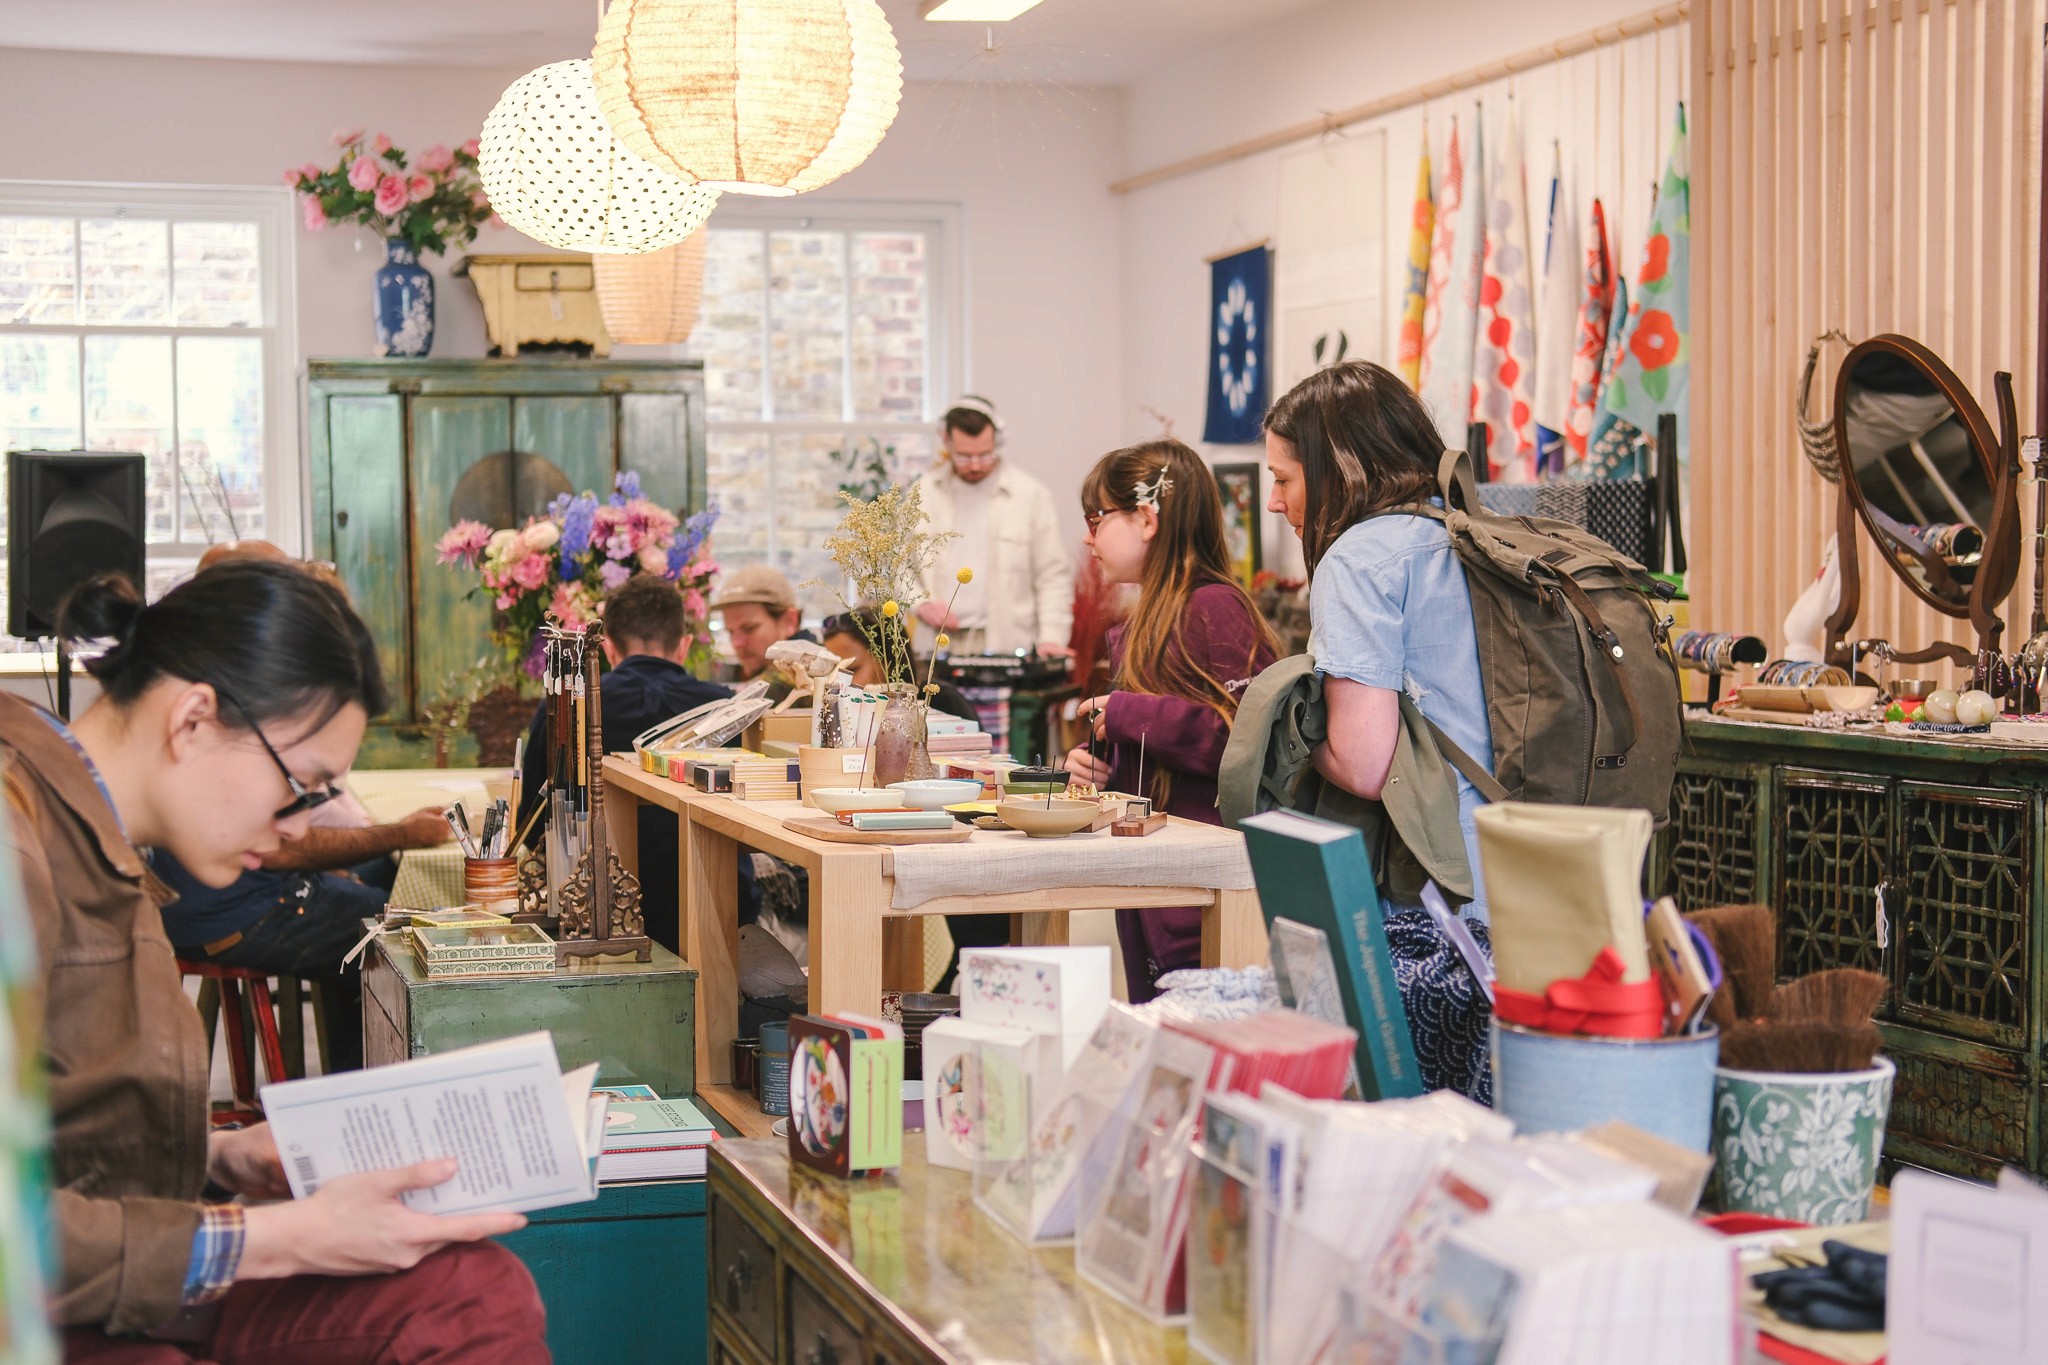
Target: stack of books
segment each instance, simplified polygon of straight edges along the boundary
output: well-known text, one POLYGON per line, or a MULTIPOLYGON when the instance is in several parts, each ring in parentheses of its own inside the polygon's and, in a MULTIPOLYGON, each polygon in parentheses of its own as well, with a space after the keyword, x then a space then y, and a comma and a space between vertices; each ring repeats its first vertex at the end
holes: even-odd
POLYGON ((689 1101, 682 1098, 635 1101, 613 1101, 608 1108, 605 1132, 596 1170, 598 1184, 700 1177, 705 1173, 708 1148, 718 1137, 710 1121, 689 1101))
POLYGON ((798 799, 799 764, 788 759, 749 755, 732 760, 732 792, 738 799, 752 801, 798 799))

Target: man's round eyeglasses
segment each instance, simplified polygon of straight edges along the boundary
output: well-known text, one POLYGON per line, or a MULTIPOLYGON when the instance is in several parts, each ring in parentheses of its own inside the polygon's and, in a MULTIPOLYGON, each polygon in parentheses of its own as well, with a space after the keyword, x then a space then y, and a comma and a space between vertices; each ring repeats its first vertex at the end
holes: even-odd
POLYGON ((283 777, 293 797, 292 801, 277 809, 274 818, 281 820, 293 817, 339 798, 343 793, 339 785, 331 783, 324 787, 308 789, 293 775, 249 711, 232 693, 216 684, 215 693, 241 715, 283 777))
POLYGON ((964 463, 972 465, 979 465, 991 463, 999 458, 1000 452, 996 451, 974 454, 958 452, 948 449, 945 453, 950 460, 956 463, 964 463))

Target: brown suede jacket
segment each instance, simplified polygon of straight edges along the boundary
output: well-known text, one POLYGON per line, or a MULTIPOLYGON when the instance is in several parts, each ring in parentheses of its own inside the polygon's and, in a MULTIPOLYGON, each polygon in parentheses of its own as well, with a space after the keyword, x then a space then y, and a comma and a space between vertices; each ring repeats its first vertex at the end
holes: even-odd
POLYGON ((178 1308, 200 1213, 206 1163, 209 1050, 198 1017, 183 990, 158 909, 170 896, 128 840, 82 759, 33 706, 0 696, 0 756, 9 817, 7 830, 37 935, 43 1037, 50 1067, 53 1205, 61 1263, 55 1314, 65 1325, 100 1324, 115 1334, 146 1330, 167 1322, 178 1308))

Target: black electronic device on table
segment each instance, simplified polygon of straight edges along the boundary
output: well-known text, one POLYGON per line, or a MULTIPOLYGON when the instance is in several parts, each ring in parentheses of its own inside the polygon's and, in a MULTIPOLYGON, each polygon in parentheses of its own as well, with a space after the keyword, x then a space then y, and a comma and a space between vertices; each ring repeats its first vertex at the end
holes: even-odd
MULTIPOLYGON (((8 452, 8 539, 7 631, 20 638, 47 638, 56 635, 56 612, 66 592, 98 574, 119 571, 141 591, 145 589, 146 460, 142 453, 32 450, 8 452)), ((58 641, 57 700, 59 713, 69 718, 69 655, 58 641)))
POLYGON ((938 659, 940 672, 958 687, 1006 687, 1014 689, 1038 689, 1061 685, 1071 678, 1072 660, 1061 657, 1020 652, 1016 654, 973 655, 941 654, 938 659))

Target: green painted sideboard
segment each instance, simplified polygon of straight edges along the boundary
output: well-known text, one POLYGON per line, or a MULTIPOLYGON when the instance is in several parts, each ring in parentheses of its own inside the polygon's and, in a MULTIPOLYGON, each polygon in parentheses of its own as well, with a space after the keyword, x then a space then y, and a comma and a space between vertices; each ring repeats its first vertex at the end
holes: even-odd
POLYGON ((1794 976, 1836 965, 1883 971, 1893 985, 1879 1019, 1898 1073, 1885 1152, 1895 1160, 1981 1178, 2005 1163, 2048 1172, 2048 971, 2042 859, 2048 750, 2026 744, 1910 738, 1865 730, 1835 731, 1717 720, 1689 719, 1669 824, 1653 858, 1652 887, 1675 894, 1684 908, 1763 901, 1779 912, 1781 975, 1794 976))
POLYGON ((701 508, 706 500, 703 375, 700 362, 526 358, 468 360, 315 360, 308 363, 308 432, 313 556, 333 561, 379 645, 397 701, 366 738, 359 764, 365 767, 432 765, 432 748, 419 724, 422 707, 435 700, 444 682, 488 651, 489 605, 481 596, 469 596, 474 576, 436 564, 435 540, 461 514, 502 526, 539 512, 558 491, 609 491, 615 472, 635 471, 649 497, 683 513, 701 508))

